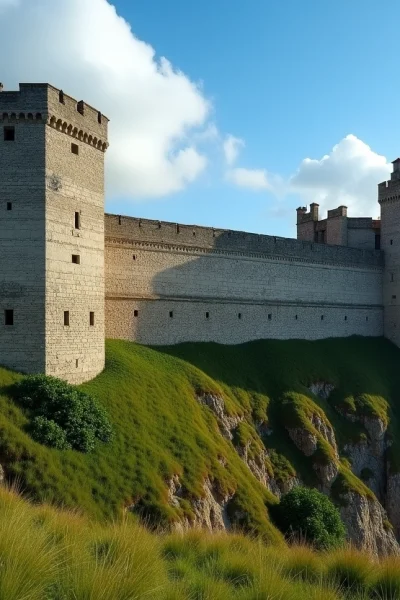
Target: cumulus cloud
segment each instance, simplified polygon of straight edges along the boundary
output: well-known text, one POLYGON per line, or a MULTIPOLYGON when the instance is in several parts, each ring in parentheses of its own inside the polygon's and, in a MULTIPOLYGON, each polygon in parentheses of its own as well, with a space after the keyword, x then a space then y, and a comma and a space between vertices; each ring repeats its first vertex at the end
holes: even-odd
POLYGON ((377 184, 387 179, 391 170, 391 165, 384 156, 377 154, 364 142, 354 135, 348 135, 334 146, 331 152, 319 159, 304 158, 297 171, 290 179, 288 186, 290 191, 298 193, 308 202, 318 202, 322 211, 342 205, 349 206, 349 216, 373 216, 378 212, 377 197, 377 184))
POLYGON ((248 169, 239 167, 229 170, 227 173, 227 179, 232 183, 237 186, 250 189, 254 191, 258 191, 270 189, 271 186, 268 180, 266 171, 262 169, 248 169))
POLYGON ((238 157, 240 150, 244 145, 244 141, 243 140, 232 135, 228 135, 224 141, 223 145, 223 149, 226 163, 229 166, 233 165, 236 161, 238 157))
POLYGON ((48 81, 78 99, 83 99, 100 110, 110 118, 110 148, 107 154, 107 178, 109 195, 141 198, 159 196, 178 191, 197 178, 206 166, 207 158, 197 145, 203 132, 206 138, 215 133, 209 122, 210 105, 201 88, 164 58, 157 59, 153 48, 135 36, 127 22, 118 15, 115 8, 106 0, 0 0, 0 54, 8 59, 2 63, 2 79, 7 89, 15 89, 19 81, 25 82, 48 81))

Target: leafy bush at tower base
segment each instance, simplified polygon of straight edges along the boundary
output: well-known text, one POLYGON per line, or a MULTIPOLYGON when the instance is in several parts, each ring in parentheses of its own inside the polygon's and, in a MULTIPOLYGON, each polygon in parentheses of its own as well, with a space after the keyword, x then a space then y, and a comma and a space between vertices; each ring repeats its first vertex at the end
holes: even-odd
POLYGON ((283 496, 279 504, 272 508, 272 515, 277 525, 286 536, 291 536, 302 540, 319 550, 323 550, 341 546, 345 542, 346 531, 338 510, 329 498, 317 490, 298 486, 283 496))
POLYGON ((38 442, 61 450, 66 449, 74 449, 86 453, 93 450, 97 441, 108 442, 112 435, 112 428, 105 410, 92 396, 65 382, 56 378, 43 375, 36 375, 24 378, 14 386, 14 393, 17 400, 28 412, 31 420, 29 429, 32 436, 38 442))

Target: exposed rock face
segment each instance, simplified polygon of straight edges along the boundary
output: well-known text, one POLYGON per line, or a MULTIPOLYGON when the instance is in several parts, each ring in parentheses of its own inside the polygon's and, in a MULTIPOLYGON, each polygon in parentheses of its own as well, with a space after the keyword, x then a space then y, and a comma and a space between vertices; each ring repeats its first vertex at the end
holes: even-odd
POLYGON ((0 464, 0 484, 4 482, 4 471, 2 466, 0 464))
POLYGON ((277 481, 270 473, 267 467, 269 460, 268 450, 262 449, 254 455, 250 457, 249 452, 250 444, 246 444, 246 447, 236 447, 237 452, 249 468, 258 481, 279 498, 284 494, 300 484, 300 480, 296 477, 291 477, 283 481, 277 481))
POLYGON ((197 395, 197 399, 200 403, 209 407, 215 415, 217 419, 219 427, 223 436, 229 440, 233 440, 232 429, 233 431, 244 418, 240 416, 229 416, 226 412, 224 399, 219 395, 207 393, 197 395))
POLYGON ((400 549, 393 532, 387 521, 387 516, 381 504, 375 499, 363 496, 355 492, 348 492, 344 498, 347 504, 341 508, 341 516, 347 528, 348 537, 357 548, 370 552, 377 556, 383 556, 391 554, 400 554, 400 549))
MULTIPOLYGON (((176 526, 177 529, 184 530, 191 528, 199 528, 206 529, 212 532, 229 529, 230 523, 227 513, 227 504, 233 495, 222 494, 218 488, 207 478, 206 478, 203 484, 203 495, 199 498, 192 500, 191 504, 194 515, 194 519, 190 521, 187 517, 180 521, 176 526)), ((182 496, 182 488, 178 476, 174 475, 168 483, 168 491, 169 501, 172 506, 179 507, 182 496)))
POLYGON ((348 444, 343 447, 351 463, 351 469, 356 476, 364 480, 377 497, 382 501, 384 496, 385 476, 385 460, 384 456, 385 448, 385 444, 376 444, 372 443, 368 440, 363 440, 355 444, 348 444), (369 477, 362 476, 368 470, 369 477))
MULTIPOLYGON (((313 467, 321 483, 322 491, 329 491, 330 487, 338 473, 338 464, 339 456, 334 432, 332 426, 327 422, 318 414, 315 413, 310 416, 310 421, 315 429, 325 441, 329 443, 333 450, 334 455, 334 459, 324 463, 316 461, 313 463, 313 467)), ((313 456, 317 450, 318 444, 318 435, 315 433, 304 428, 289 428, 288 433, 293 441, 302 453, 306 456, 313 456)))
POLYGON ((263 486, 269 487, 270 475, 267 468, 268 460, 268 455, 266 450, 262 449, 258 452, 251 456, 249 454, 249 450, 251 445, 252 444, 248 443, 244 446, 237 446, 236 450, 239 455, 247 465, 253 474, 263 486))
POLYGON ((328 399, 328 398, 334 389, 334 385, 331 384, 326 382, 320 381, 319 382, 315 382, 310 385, 308 389, 316 396, 321 398, 324 399, 328 399))
POLYGON ((390 474, 389 471, 387 478, 386 503, 386 508, 390 521, 393 525, 395 534, 398 540, 400 537, 400 473, 390 474))

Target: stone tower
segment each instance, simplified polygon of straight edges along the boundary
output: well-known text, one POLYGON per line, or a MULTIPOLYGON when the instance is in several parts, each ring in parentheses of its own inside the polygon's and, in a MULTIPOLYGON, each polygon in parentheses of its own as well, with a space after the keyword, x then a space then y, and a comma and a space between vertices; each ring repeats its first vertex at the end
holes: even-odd
POLYGON ((108 119, 89 105, 75 100, 49 84, 20 84, 20 91, 0 91, 0 364, 25 373, 46 373, 77 383, 91 379, 104 368, 104 154, 107 148, 108 119))
POLYGON ((393 172, 390 180, 378 184, 378 199, 381 209, 381 248, 384 252, 385 262, 383 280, 384 331, 384 335, 400 347, 400 158, 393 162, 393 172))

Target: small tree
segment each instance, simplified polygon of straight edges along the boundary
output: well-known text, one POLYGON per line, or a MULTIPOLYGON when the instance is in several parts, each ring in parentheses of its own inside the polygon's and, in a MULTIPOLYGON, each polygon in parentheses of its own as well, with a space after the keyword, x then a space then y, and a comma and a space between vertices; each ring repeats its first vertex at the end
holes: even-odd
POLYGON ((329 498, 317 490, 303 487, 296 487, 282 497, 280 503, 273 508, 273 515, 279 529, 287 536, 298 536, 317 549, 328 549, 342 545, 345 541, 346 531, 338 510, 329 498))
POLYGON ((106 412, 96 399, 78 388, 56 378, 43 375, 24 377, 14 388, 16 398, 25 409, 31 419, 30 432, 33 438, 40 443, 60 449, 67 449, 71 448, 83 452, 91 452, 98 441, 107 442, 112 438, 112 428, 106 412))

